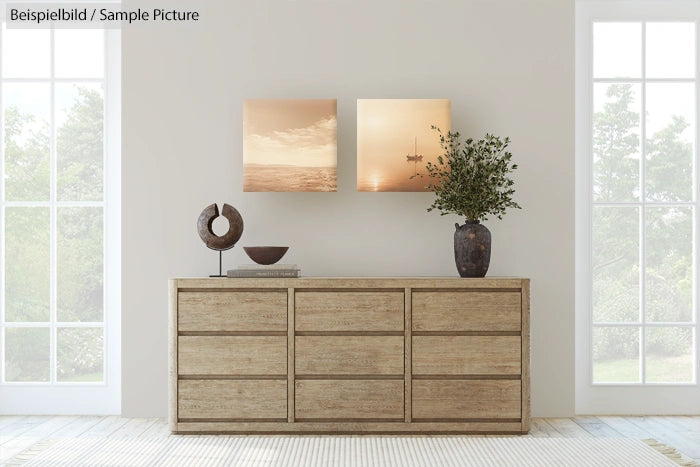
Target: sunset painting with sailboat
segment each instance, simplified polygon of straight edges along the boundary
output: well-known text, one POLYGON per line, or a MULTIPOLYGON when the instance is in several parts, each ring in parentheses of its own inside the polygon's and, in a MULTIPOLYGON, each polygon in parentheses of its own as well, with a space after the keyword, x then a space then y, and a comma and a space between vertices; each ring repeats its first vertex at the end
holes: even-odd
POLYGON ((425 191, 425 179, 411 177, 424 171, 427 162, 436 162, 438 156, 442 153, 438 133, 431 129, 431 125, 438 126, 445 134, 450 128, 451 119, 450 99, 359 99, 357 103, 357 191, 416 192, 425 191))

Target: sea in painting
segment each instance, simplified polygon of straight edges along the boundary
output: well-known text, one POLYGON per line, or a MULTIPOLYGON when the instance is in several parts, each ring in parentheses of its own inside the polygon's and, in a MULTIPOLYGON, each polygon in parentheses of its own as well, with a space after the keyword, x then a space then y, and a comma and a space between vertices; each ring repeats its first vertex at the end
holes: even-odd
POLYGON ((407 160, 405 156, 399 156, 392 158, 385 158, 380 170, 371 171, 362 176, 358 175, 357 186, 357 191, 365 191, 374 192, 378 191, 399 192, 413 192, 428 191, 424 188, 430 183, 430 179, 426 176, 422 178, 418 176, 419 174, 427 175, 425 168, 427 161, 421 160, 407 160))
POLYGON ((310 167, 283 165, 245 164, 244 169, 244 191, 249 192, 337 192, 337 180, 336 167, 310 167))

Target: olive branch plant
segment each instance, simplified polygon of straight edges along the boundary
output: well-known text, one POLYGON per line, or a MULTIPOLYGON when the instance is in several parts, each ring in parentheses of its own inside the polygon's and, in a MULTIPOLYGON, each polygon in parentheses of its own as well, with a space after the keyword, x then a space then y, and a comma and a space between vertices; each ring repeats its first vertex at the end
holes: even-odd
MULTIPOLYGON (((437 209, 443 215, 454 213, 466 217, 467 221, 486 221, 489 215, 494 215, 500 220, 508 208, 522 209, 513 199, 514 191, 514 183, 509 175, 519 166, 511 162, 512 154, 506 150, 510 142, 510 138, 503 139, 487 133, 484 138, 476 140, 471 138, 462 141, 460 133, 448 131, 446 135, 437 127, 432 124, 431 128, 439 133, 441 147, 445 152, 437 158, 437 163, 428 162, 426 166, 427 175, 430 181, 426 188, 435 193, 436 199, 426 211, 437 209)), ((423 178, 423 173, 413 176, 423 178)))

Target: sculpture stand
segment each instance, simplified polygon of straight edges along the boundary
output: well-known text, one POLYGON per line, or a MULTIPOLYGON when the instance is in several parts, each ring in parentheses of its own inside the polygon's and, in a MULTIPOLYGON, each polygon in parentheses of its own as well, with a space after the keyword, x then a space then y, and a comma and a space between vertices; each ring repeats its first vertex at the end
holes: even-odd
POLYGON ((223 277, 227 277, 227 276, 222 274, 222 256, 223 250, 219 250, 219 275, 211 275, 208 277, 212 278, 219 277, 219 278, 223 277))

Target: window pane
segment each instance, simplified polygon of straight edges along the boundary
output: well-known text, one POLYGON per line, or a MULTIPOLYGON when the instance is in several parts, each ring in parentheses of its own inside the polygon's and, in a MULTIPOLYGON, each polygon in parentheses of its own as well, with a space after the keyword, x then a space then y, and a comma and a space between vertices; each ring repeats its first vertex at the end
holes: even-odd
POLYGON ((695 78, 695 23, 665 22, 663 23, 646 23, 646 75, 650 78, 695 78))
POLYGON ((58 208, 57 215, 57 320, 62 321, 103 322, 103 210, 99 207, 71 207, 69 208, 58 208))
POLYGON ((101 78, 104 73, 104 31, 100 29, 55 29, 55 73, 57 78, 101 78))
POLYGON ((98 382, 103 381, 103 328, 58 328, 57 333, 57 380, 61 382, 98 382))
POLYGON ((49 209, 41 207, 5 207, 5 230, 4 234, 5 250, 5 321, 18 321, 45 322, 49 320, 50 280, 50 234, 49 209))
POLYGON ((693 221, 692 208, 646 208, 646 268, 645 272, 646 320, 650 322, 687 322, 692 320, 692 301, 693 282, 692 259, 692 243, 693 221))
POLYGON ((593 28, 593 78, 614 78, 618 77, 637 78, 641 77, 641 59, 642 55, 641 38, 641 23, 594 23, 593 28))
POLYGON ((595 327, 593 333, 593 383, 633 383, 640 382, 639 359, 639 328, 615 327, 595 327))
POLYGON ((50 380, 50 371, 49 367, 50 357, 49 348, 50 350, 49 328, 5 328, 6 345, 5 350, 5 381, 14 382, 44 382, 50 380))
POLYGON ((103 197, 103 95, 102 85, 84 84, 56 84, 57 165, 57 195, 59 201, 101 201, 103 197))
POLYGON ((675 327, 655 327, 646 329, 645 345, 646 361, 646 382, 660 383, 693 382, 693 349, 692 329, 675 327))
POLYGON ((8 78, 48 78, 50 74, 50 29, 7 29, 3 21, 2 30, 2 76, 8 78))
POLYGON ((5 83, 2 89, 5 147, 5 195, 7 201, 45 201, 49 200, 50 178, 49 156, 50 152, 49 126, 50 104, 50 88, 48 84, 38 83, 5 83))
POLYGON ((593 322, 636 322, 640 320, 639 305, 639 210, 635 207, 604 207, 596 206, 593 211, 593 322))
POLYGON ((646 196, 649 201, 691 201, 693 184, 693 151, 695 136, 695 96, 694 83, 651 83, 646 85, 647 112, 646 123, 647 144, 646 149, 646 196))
POLYGON ((638 199, 639 193, 640 123, 641 106, 640 85, 624 84, 605 84, 599 83, 594 85, 594 113, 593 148, 593 181, 594 201, 605 202, 634 201, 638 199))

